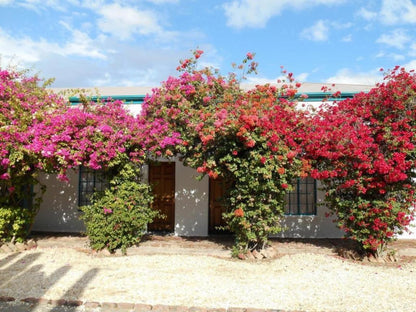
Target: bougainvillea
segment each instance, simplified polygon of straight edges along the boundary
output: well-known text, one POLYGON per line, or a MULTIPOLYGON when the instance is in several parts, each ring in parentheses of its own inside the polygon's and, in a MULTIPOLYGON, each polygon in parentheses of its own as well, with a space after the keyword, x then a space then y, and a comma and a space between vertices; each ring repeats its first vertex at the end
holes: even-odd
POLYGON ((46 121, 36 123, 30 130, 30 143, 25 147, 38 154, 40 160, 38 167, 48 171, 60 171, 60 176, 65 180, 65 170, 75 168, 81 165, 96 170, 117 165, 121 162, 130 160, 139 164, 143 164, 148 152, 152 152, 159 155, 162 151, 181 142, 178 138, 179 134, 175 132, 167 133, 168 127, 163 121, 157 119, 150 123, 139 116, 135 117, 125 108, 123 102, 108 99, 96 102, 85 101, 83 105, 68 108, 64 111, 55 111, 54 115, 46 121))
POLYGON ((409 223, 413 219, 415 198, 414 196, 415 186, 413 179, 415 175, 416 137, 415 131, 416 119, 416 75, 397 67, 385 76, 385 81, 379 84, 369 92, 357 94, 354 98, 345 100, 333 105, 326 105, 312 121, 308 138, 310 143, 305 145, 308 155, 314 160, 315 168, 312 172, 313 176, 323 181, 326 192, 326 202, 337 218, 338 226, 345 231, 347 237, 357 241, 364 252, 370 252, 378 256, 385 250, 386 244, 408 228, 409 223))
MULTIPOLYGON (((2 240, 22 239, 28 234, 30 227, 39 208, 42 192, 34 195, 34 185, 38 184, 37 177, 39 172, 59 173, 58 177, 65 181, 67 169, 85 166, 95 170, 102 169, 121 168, 131 161, 140 167, 150 154, 159 155, 180 142, 178 132, 170 132, 167 124, 162 119, 155 119, 150 123, 141 116, 132 116, 120 101, 104 100, 93 103, 83 96, 83 105, 72 107, 60 96, 46 90, 46 85, 39 86, 40 80, 36 77, 27 77, 22 73, 10 71, 0 71, 0 197, 1 211, 0 236, 2 240)), ((40 190, 44 191, 43 185, 40 190)))
POLYGON ((75 107, 69 107, 64 111, 57 111, 50 119, 35 124, 30 131, 31 141, 26 147, 38 156, 39 162, 37 167, 49 172, 59 172, 59 176, 62 180, 66 180, 66 170, 83 166, 95 170, 103 170, 110 186, 102 192, 96 192, 91 199, 91 205, 80 207, 84 213, 81 217, 86 226, 86 233, 89 237, 91 247, 98 250, 106 248, 112 252, 120 247, 125 254, 126 248, 138 242, 143 234, 147 224, 158 214, 149 207, 152 200, 149 187, 141 179, 141 167, 149 157, 161 155, 171 147, 181 142, 178 138, 179 134, 175 132, 168 132, 168 125, 161 120, 156 119, 151 122, 145 120, 140 116, 132 116, 122 102, 109 99, 96 102, 89 102, 85 97, 83 105, 75 107))
POLYGON ((57 110, 65 106, 64 99, 46 90, 47 82, 40 86, 42 81, 35 76, 31 77, 22 72, 18 72, 11 70, 4 70, 0 69, 0 240, 18 240, 24 238, 27 234, 40 205, 41 193, 36 196, 33 192, 33 188, 37 183, 37 169, 38 159, 26 146, 30 141, 29 132, 33 125, 46 119, 52 111, 57 110))
POLYGON ((146 232, 147 225, 158 215, 158 211, 151 208, 152 199, 150 186, 140 181, 141 168, 136 162, 127 162, 122 167, 118 166, 112 170, 115 173, 111 179, 109 188, 100 193, 95 193, 92 199, 91 205, 81 207, 83 212, 81 219, 85 222, 87 234, 91 248, 95 250, 101 250, 105 248, 112 253, 117 249, 121 249, 122 253, 126 255, 126 249, 131 246, 139 242, 141 238, 146 232))
MULTIPOLYGON (((229 186, 226 195, 228 211, 224 215, 228 228, 236 235, 235 253, 264 248, 267 243, 268 236, 281 230, 279 221, 284 211, 284 198, 295 178, 299 177, 307 166, 296 156, 301 151, 293 131, 299 123, 298 113, 292 100, 297 91, 292 78, 280 88, 269 86, 258 86, 252 90, 246 91, 241 89, 236 74, 224 77, 208 68, 197 70, 196 61, 203 51, 195 51, 193 58, 181 62, 179 77, 170 77, 160 88, 153 90, 152 96, 147 98, 144 107, 143 114, 149 121, 160 117, 168 122, 172 128, 181 134, 182 143, 176 149, 185 165, 195 168, 201 174, 208 175, 211 179, 224 178, 229 186)), ((255 71, 257 64, 252 60, 254 55, 250 52, 239 67, 244 71, 248 65, 247 73, 255 71)))

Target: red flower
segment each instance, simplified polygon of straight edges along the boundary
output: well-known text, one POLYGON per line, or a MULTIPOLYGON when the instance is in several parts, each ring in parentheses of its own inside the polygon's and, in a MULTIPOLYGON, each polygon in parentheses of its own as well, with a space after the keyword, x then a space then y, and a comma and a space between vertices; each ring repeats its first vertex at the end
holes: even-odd
POLYGON ((243 217, 244 215, 244 211, 240 208, 239 208, 234 211, 234 215, 237 217, 243 217))
POLYGON ((252 60, 254 56, 251 52, 248 52, 246 56, 248 60, 252 60))
POLYGON ((290 186, 288 184, 284 183, 282 183, 281 186, 283 189, 286 189, 290 186))
POLYGON ((261 157, 260 162, 263 164, 265 164, 266 160, 267 160, 266 157, 262 156, 264 157, 261 157))
POLYGON ((214 179, 214 180, 218 178, 218 173, 217 173, 214 171, 209 171, 208 175, 209 175, 210 178, 214 179))
POLYGON ((232 153, 232 155, 237 156, 238 152, 235 150, 233 150, 232 153))
POLYGON ((254 140, 250 140, 246 142, 246 146, 252 148, 250 147, 254 147, 255 143, 255 141, 254 140))

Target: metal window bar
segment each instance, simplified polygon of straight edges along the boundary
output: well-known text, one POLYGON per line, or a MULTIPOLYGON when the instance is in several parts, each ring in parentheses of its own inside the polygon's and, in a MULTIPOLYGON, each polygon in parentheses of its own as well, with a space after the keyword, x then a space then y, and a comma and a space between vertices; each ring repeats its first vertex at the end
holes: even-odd
POLYGON ((93 170, 84 166, 80 166, 79 173, 79 180, 78 205, 79 207, 91 204, 91 196, 97 191, 102 191, 106 189, 109 185, 108 179, 105 174, 102 170, 93 170))
POLYGON ((309 177, 305 179, 297 179, 294 190, 288 193, 286 197, 285 215, 316 215, 317 189, 316 184, 316 180, 309 177))

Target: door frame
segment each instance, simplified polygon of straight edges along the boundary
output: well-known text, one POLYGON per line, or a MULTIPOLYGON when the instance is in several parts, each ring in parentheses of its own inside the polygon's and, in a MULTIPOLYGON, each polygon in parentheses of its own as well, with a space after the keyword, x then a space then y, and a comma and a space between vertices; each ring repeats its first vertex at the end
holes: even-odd
MULTIPOLYGON (((152 175, 152 168, 162 166, 167 166, 173 167, 172 179, 173 183, 173 188, 171 196, 172 196, 172 205, 170 213, 171 214, 171 218, 164 219, 160 219, 156 218, 160 223, 167 222, 163 224, 163 228, 152 228, 153 222, 148 225, 148 230, 151 231, 174 232, 175 224, 175 201, 176 171, 176 162, 162 162, 164 161, 158 162, 154 161, 149 163, 148 168, 148 182, 151 186, 153 182, 158 180, 153 180, 152 175)), ((152 195, 155 197, 154 189, 152 187, 152 195)), ((164 180, 159 180, 162 181, 164 180)))

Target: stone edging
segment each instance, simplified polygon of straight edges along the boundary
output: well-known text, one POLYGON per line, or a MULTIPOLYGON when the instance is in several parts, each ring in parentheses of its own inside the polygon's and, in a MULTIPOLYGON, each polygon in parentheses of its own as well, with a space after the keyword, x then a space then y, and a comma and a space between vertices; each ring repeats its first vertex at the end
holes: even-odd
MULTIPOLYGON (((72 300, 60 299, 56 300, 44 298, 36 298, 31 297, 19 300, 22 302, 33 305, 50 305, 55 306, 76 307, 83 306, 86 308, 93 309, 100 308, 102 312, 110 311, 125 312, 303 312, 301 311, 291 311, 276 309, 246 308, 238 308, 234 307, 224 308, 214 308, 192 307, 168 305, 156 305, 132 303, 89 302, 91 301, 84 302, 80 300, 72 300)), ((17 301, 14 297, 0 296, 0 302, 4 302, 9 303, 17 301)))

